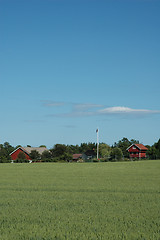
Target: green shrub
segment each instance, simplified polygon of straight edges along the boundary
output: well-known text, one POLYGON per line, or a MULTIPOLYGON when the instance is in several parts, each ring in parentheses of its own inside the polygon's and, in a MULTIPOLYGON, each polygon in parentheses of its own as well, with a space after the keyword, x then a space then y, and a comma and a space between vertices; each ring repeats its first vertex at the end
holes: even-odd
POLYGON ((96 159, 98 158, 94 158, 91 160, 95 163, 99 162, 101 160, 96 159))
POLYGON ((19 158, 15 160, 14 159, 14 163, 29 163, 29 160, 25 159, 21 159, 19 158))
POLYGON ((0 158, 0 163, 10 163, 11 161, 11 160, 3 156, 0 158))

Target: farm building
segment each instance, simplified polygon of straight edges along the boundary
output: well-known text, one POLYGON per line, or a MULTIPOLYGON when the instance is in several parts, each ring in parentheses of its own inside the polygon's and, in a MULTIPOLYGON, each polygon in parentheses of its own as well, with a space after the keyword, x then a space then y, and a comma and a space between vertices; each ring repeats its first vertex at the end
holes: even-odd
POLYGON ((84 153, 80 154, 73 154, 73 161, 76 162, 79 160, 83 160, 87 161, 91 160, 90 161, 94 158, 96 158, 96 154, 94 150, 88 150, 84 153))
POLYGON ((132 144, 131 146, 127 148, 127 150, 129 153, 131 159, 137 158, 141 159, 142 158, 146 158, 146 152, 148 149, 142 144, 132 144))
POLYGON ((31 159, 30 155, 31 151, 35 151, 36 150, 40 155, 45 151, 48 149, 44 147, 18 147, 17 149, 10 153, 11 159, 14 160, 18 159, 18 157, 20 153, 24 153, 27 160, 31 160, 31 159))
POLYGON ((81 159, 82 159, 82 154, 73 154, 73 161, 76 162, 81 159))

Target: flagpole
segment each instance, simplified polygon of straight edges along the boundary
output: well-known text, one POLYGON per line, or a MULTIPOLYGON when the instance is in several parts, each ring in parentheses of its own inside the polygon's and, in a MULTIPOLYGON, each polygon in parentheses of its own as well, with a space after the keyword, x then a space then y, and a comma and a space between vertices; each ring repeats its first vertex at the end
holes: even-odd
POLYGON ((98 127, 96 131, 97 133, 97 161, 99 158, 99 144, 98 131, 99 133, 98 127))

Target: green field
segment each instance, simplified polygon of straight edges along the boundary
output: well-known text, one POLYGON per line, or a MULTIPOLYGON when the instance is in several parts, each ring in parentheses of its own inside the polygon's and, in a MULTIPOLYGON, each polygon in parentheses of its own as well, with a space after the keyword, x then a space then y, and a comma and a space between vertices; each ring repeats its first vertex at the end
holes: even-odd
POLYGON ((0 164, 0 240, 51 240, 53 239, 62 240, 66 239, 71 240, 85 240, 130 239, 145 240, 154 239, 160 239, 160 161, 136 161, 138 162, 105 163, 47 163, 25 164, 0 164))

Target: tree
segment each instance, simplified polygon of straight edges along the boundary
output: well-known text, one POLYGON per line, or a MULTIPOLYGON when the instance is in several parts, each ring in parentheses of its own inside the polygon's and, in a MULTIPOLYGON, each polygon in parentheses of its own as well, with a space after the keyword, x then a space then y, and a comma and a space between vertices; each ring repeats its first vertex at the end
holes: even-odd
POLYGON ((6 159, 7 155, 6 150, 4 148, 3 144, 0 144, 0 158, 4 157, 3 158, 5 157, 6 159))
POLYGON ((79 146, 80 152, 81 153, 83 153, 89 150, 96 150, 96 144, 91 142, 87 143, 81 143, 80 148, 79 146))
POLYGON ((100 143, 99 146, 99 152, 101 157, 104 158, 108 159, 110 155, 111 149, 112 148, 108 145, 104 143, 100 143))
POLYGON ((160 159, 160 138, 157 143, 155 143, 152 147, 153 150, 152 150, 155 154, 155 159, 160 159))
POLYGON ((11 159, 9 154, 14 150, 14 147, 12 146, 7 142, 3 143, 5 144, 0 144, 0 159, 3 159, 3 163, 5 160, 10 160, 11 159))
POLYGON ((23 146, 19 145, 18 145, 14 148, 16 149, 23 146))
POLYGON ((55 146, 51 149, 50 150, 52 154, 52 157, 59 157, 64 154, 67 150, 67 149, 66 145, 62 144, 55 144, 57 145, 53 145, 55 146))
POLYGON ((117 147, 113 147, 115 148, 112 148, 110 156, 111 161, 118 161, 122 160, 123 156, 123 153, 121 149, 117 147))
POLYGON ((139 140, 131 139, 130 142, 132 144, 139 144, 139 140))
POLYGON ((41 157, 40 153, 36 150, 32 150, 30 154, 31 159, 35 160, 36 159, 40 159, 41 157))
POLYGON ((146 146, 148 150, 147 151, 147 157, 150 159, 156 159, 157 157, 157 148, 156 150, 155 146, 150 146, 148 145, 146 146))
POLYGON ((41 148, 42 147, 46 148, 46 145, 40 145, 39 147, 41 148))
POLYGON ((9 142, 5 142, 3 145, 3 147, 5 150, 7 155, 9 155, 13 150, 14 152, 14 147, 9 144, 9 142))
POLYGON ((50 151, 46 150, 44 151, 43 152, 41 156, 42 159, 50 159, 52 156, 50 151))
POLYGON ((76 153, 80 153, 80 149, 78 145, 67 145, 67 152, 71 153, 72 154, 76 153))
POLYGON ((73 160, 72 154, 71 154, 67 152, 64 153, 64 154, 60 156, 60 160, 63 160, 68 162, 73 160))

